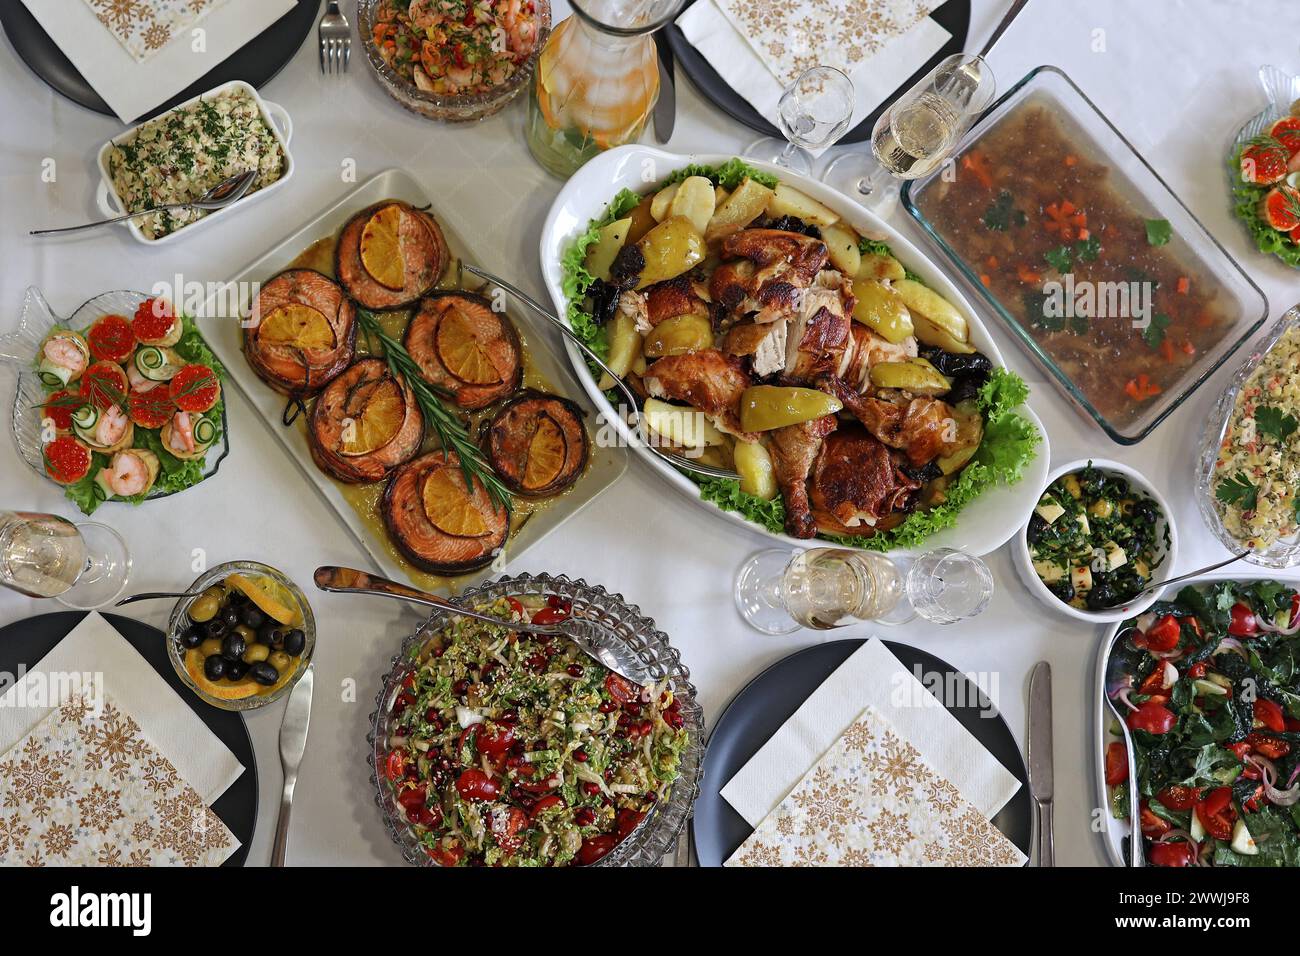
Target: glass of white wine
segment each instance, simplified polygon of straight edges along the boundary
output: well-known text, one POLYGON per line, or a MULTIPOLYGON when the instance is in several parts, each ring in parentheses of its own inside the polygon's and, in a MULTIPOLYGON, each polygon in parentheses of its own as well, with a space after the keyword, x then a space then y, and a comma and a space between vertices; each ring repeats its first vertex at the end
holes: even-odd
POLYGON ((750 145, 744 153, 747 157, 777 165, 803 175, 810 175, 812 163, 806 149, 822 149, 838 141, 848 129, 854 105, 853 83, 845 73, 830 66, 816 66, 804 71, 787 87, 778 103, 778 122, 787 142, 783 143, 766 137, 750 145))
POLYGON ((983 560, 961 551, 944 548, 932 550, 909 562, 895 561, 879 553, 830 548, 818 548, 792 553, 777 548, 757 553, 742 566, 736 580, 735 598, 738 609, 749 625, 765 634, 779 635, 791 633, 802 627, 823 630, 869 621, 887 625, 904 624, 918 616, 934 624, 951 624, 974 617, 986 608, 993 594, 993 576, 983 560))
POLYGON ((122 594, 128 582, 133 561, 121 536, 109 526, 93 522, 74 523, 54 514, 0 511, 0 585, 35 598, 54 598, 69 608, 88 610, 108 605, 122 594))
POLYGON ((997 83, 987 62, 978 54, 958 53, 944 59, 930 73, 884 111, 872 129, 871 154, 858 149, 835 158, 823 171, 823 179, 832 187, 854 198, 881 197, 892 181, 919 178, 933 171, 950 156, 964 135, 994 98, 997 83))

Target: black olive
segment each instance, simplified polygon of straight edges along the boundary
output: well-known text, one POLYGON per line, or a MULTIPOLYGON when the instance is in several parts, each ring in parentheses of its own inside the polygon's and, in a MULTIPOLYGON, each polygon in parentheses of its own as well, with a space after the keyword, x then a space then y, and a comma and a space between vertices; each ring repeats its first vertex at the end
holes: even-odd
POLYGON ((226 661, 225 676, 232 681, 237 681, 243 678, 248 671, 249 665, 242 660, 226 661))
POLYGON ((205 636, 201 629, 198 625, 191 625, 184 630, 181 634, 180 639, 181 645, 188 649, 196 648, 203 641, 205 636))
POLYGON ((266 620, 266 615, 254 605, 250 603, 239 610, 239 614, 241 622, 249 627, 256 629, 262 625, 266 620))
POLYGON ((274 666, 265 661, 259 661, 249 666, 247 673, 258 683, 267 686, 272 686, 279 681, 279 673, 274 666))
POLYGON ((947 377, 973 377, 981 382, 991 374, 992 364, 988 357, 978 352, 963 354, 948 352, 938 348, 927 348, 920 351, 921 355, 947 377))
POLYGON ((257 630, 257 641, 268 646, 274 646, 277 635, 278 627, 274 621, 266 620, 257 630))
POLYGON ((1071 602, 1075 596, 1075 590, 1071 582, 1068 578, 1064 578, 1054 583, 1048 585, 1048 590, 1065 603, 1071 602))
POLYGON ((240 660, 247 649, 247 643, 242 635, 232 630, 223 638, 221 652, 222 656, 231 661, 240 660))
POLYGON ((1078 473, 1078 480, 1084 493, 1093 498, 1098 498, 1102 496, 1106 481, 1105 475, 1097 469, 1092 467, 1087 467, 1078 473))
POLYGON ((1099 583, 1095 581, 1086 598, 1086 605, 1093 610, 1104 610, 1114 606, 1120 599, 1114 587, 1106 580, 1099 583))
POLYGON ((225 676, 228 663, 225 658, 219 655, 211 655, 206 658, 204 662, 204 674, 207 679, 215 682, 225 676))
POLYGON ((229 628, 233 628, 240 623, 240 618, 239 611, 233 607, 227 606, 221 610, 219 617, 229 628))
POLYGON ((970 376, 964 376, 954 380, 953 387, 942 397, 948 404, 955 405, 961 402, 976 399, 984 382, 981 378, 970 376))
POLYGON ((1045 519, 1035 511, 1030 518, 1027 531, 1027 540, 1032 545, 1037 544, 1046 530, 1048 530, 1049 526, 1045 519))
POLYGON ((222 638, 228 629, 224 620, 219 617, 215 617, 203 625, 205 634, 207 638, 222 638))
POLYGON ((601 279, 597 279, 586 289, 590 300, 593 320, 598 325, 605 325, 615 317, 621 294, 621 290, 616 286, 601 279))
POLYGON ((283 635, 283 651, 293 657, 301 656, 305 648, 305 633, 300 629, 294 628, 283 635))
POLYGON ((1148 498, 1144 498, 1136 503, 1133 510, 1134 517, 1140 521, 1154 526, 1158 520, 1160 515, 1160 510, 1154 501, 1148 498))

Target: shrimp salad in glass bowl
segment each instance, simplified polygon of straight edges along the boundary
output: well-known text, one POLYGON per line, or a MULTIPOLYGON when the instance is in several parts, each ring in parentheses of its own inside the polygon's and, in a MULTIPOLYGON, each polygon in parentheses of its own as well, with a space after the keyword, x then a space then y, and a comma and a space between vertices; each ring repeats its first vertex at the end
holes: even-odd
POLYGON ((550 29, 550 0, 360 0, 359 9, 363 42, 370 64, 390 94, 408 108, 434 119, 451 120, 477 119, 498 111, 523 88, 534 68, 537 55, 550 29))

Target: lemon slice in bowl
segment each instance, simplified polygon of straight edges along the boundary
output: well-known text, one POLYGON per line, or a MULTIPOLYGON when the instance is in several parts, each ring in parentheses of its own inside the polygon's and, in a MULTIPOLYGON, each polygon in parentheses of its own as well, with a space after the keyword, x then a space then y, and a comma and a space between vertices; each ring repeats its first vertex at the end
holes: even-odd
POLYGON ((257 336, 264 344, 286 346, 305 350, 321 350, 333 348, 336 343, 335 332, 322 312, 298 302, 275 307, 262 321, 257 336))
POLYGON ((346 423, 342 433, 341 453, 346 456, 359 456, 369 454, 387 445, 399 432, 405 416, 405 400, 397 383, 391 379, 386 379, 373 390, 361 412, 346 423))
POLYGON ((227 577, 223 583, 242 592, 264 613, 282 625, 301 626, 302 616, 296 598, 286 586, 273 579, 261 576, 252 577, 239 573, 233 573, 227 577))
POLYGON ((405 263, 400 241, 401 207, 390 205, 382 208, 370 217, 363 229, 360 241, 360 256, 362 264, 368 274, 384 287, 394 290, 401 290, 405 284, 405 263))
POLYGON ((493 384, 501 381, 500 374, 492 363, 486 351, 474 334, 469 322, 453 308, 446 313, 437 325, 435 345, 439 359, 451 375, 463 382, 473 385, 493 384))
POLYGON ((428 476, 423 486, 423 502, 426 515, 434 526, 446 534, 456 537, 480 537, 488 533, 486 521, 468 492, 462 478, 458 480, 453 468, 449 466, 436 469, 428 476))
POLYGON ((560 426, 548 415, 541 415, 529 444, 526 461, 522 477, 522 484, 525 489, 534 490, 547 487, 555 481, 564 466, 567 455, 567 441, 560 426))

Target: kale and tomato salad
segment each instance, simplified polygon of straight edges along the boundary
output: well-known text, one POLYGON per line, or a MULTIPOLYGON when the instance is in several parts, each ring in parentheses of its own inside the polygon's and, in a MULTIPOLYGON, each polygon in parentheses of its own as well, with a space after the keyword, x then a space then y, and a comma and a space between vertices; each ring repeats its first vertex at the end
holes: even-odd
POLYGON ((1148 612, 1121 625, 1126 632, 1114 650, 1123 665, 1124 680, 1105 689, 1126 716, 1135 746, 1136 780, 1130 779, 1124 743, 1109 742, 1104 767, 1114 817, 1128 815, 1130 786, 1139 787, 1142 836, 1148 862, 1160 866, 1300 866, 1300 593, 1284 583, 1263 581, 1220 581, 1183 588, 1173 601, 1158 602, 1148 612))
MULTIPOLYGON (((386 757, 378 769, 394 792, 395 800, 430 858, 442 866, 547 866, 592 865, 613 850, 669 793, 680 772, 681 754, 689 739, 682 708, 667 680, 640 687, 603 667, 564 637, 528 634, 466 618, 452 618, 416 647, 410 667, 391 703, 386 757)), ((555 596, 544 598, 502 598, 477 609, 504 620, 550 624, 572 615, 572 604, 555 596)))

